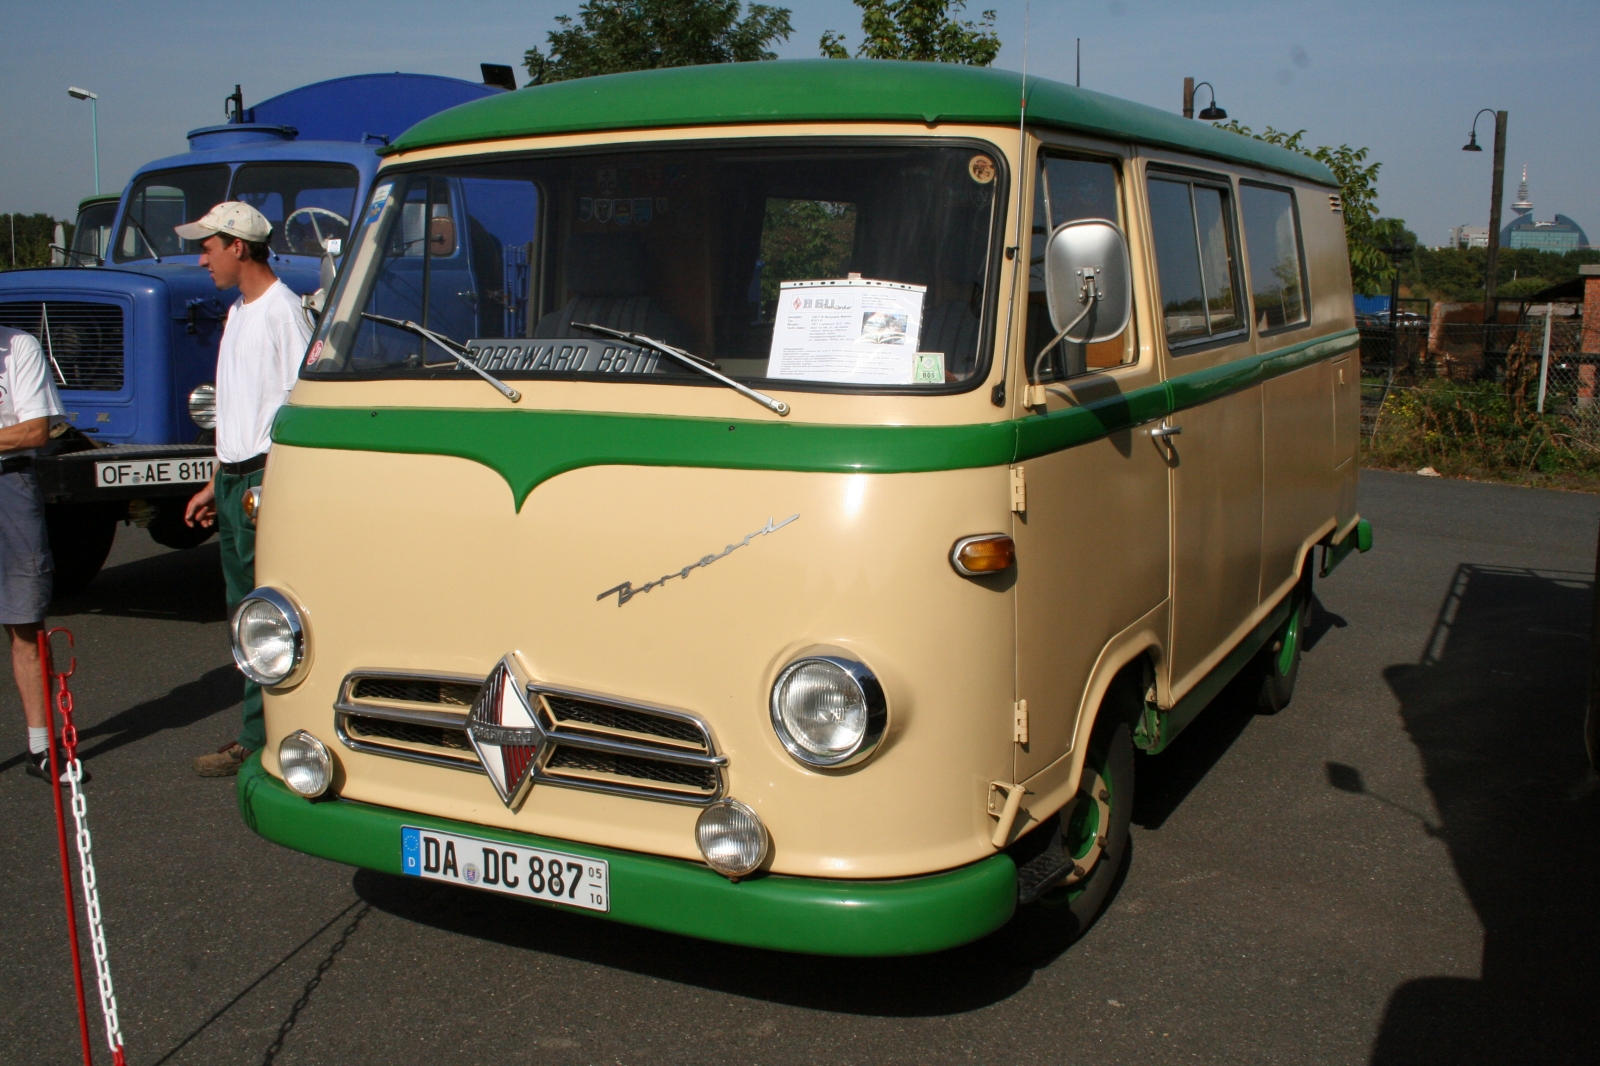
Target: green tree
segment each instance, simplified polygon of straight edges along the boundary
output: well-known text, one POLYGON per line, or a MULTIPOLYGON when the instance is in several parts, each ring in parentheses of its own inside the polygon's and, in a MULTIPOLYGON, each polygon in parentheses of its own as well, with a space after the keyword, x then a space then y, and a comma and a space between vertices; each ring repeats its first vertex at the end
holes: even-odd
MULTIPOLYGON (((51 265, 50 245, 54 242, 54 229, 58 220, 44 213, 0 215, 0 269, 43 267, 51 265)), ((70 248, 74 227, 71 220, 64 220, 65 245, 70 248)))
MULTIPOLYGON (((977 22, 954 18, 965 9, 966 0, 852 0, 862 11, 863 40, 856 50, 856 57, 943 62, 980 66, 991 65, 1002 45, 994 30, 996 10, 984 10, 977 22)), ((828 30, 820 40, 821 53, 825 58, 849 59, 844 36, 828 30)))
POLYGON ((548 54, 536 47, 526 51, 523 62, 533 85, 625 71, 703 64, 777 59, 768 45, 786 40, 792 32, 789 9, 752 3, 742 19, 740 0, 588 0, 580 7, 576 24, 570 15, 556 16, 560 28, 547 33, 548 54))
MULTIPOLYGON (((1386 294, 1395 271, 1385 250, 1395 242, 1406 243, 1404 220, 1378 217, 1376 207, 1378 174, 1382 163, 1367 163, 1369 148, 1354 149, 1349 146, 1307 148, 1303 142, 1305 130, 1288 133, 1269 126, 1260 135, 1235 120, 1213 124, 1220 128, 1305 154, 1322 162, 1333 172, 1341 187, 1341 198, 1353 288, 1359 294, 1386 294)), ((1414 246, 1416 242, 1413 234, 1409 243, 1414 246)))

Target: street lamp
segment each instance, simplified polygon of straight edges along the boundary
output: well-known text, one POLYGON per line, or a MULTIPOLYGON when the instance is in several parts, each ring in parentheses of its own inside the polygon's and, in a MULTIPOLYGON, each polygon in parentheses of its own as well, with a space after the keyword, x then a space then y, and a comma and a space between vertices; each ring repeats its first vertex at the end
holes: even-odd
POLYGON ((1495 137, 1493 161, 1492 196, 1487 247, 1485 288, 1485 324, 1492 322, 1497 309, 1495 300, 1497 267, 1500 235, 1501 206, 1503 198, 1505 147, 1508 112, 1484 108, 1474 116, 1468 143, 1463 146, 1463 151, 1476 152, 1483 151, 1476 141, 1476 122, 1485 112, 1495 115, 1495 137))
POLYGON ((1183 113, 1185 118, 1196 118, 1193 107, 1195 91, 1202 86, 1211 90, 1211 104, 1201 111, 1198 117, 1202 120, 1211 121, 1221 120, 1227 118, 1227 113, 1216 105, 1215 88, 1208 82, 1201 82, 1197 85, 1192 78, 1184 78, 1183 113))
POLYGON ((77 87, 69 87, 68 92, 69 96, 78 100, 88 100, 91 105, 93 150, 94 164, 94 190, 96 195, 100 195, 100 171, 98 159, 97 94, 77 87))

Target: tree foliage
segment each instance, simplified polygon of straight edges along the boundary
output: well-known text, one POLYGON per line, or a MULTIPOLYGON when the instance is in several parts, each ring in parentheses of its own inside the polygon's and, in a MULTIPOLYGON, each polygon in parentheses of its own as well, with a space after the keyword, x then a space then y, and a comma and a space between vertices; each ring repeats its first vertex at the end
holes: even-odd
MULTIPOLYGON (((996 10, 984 10, 977 22, 956 18, 966 7, 966 0, 852 0, 862 11, 863 40, 856 50, 856 57, 943 62, 988 67, 998 55, 1001 43, 994 29, 996 10)), ((843 35, 828 30, 821 38, 820 47, 823 57, 841 59, 850 58, 843 35)))
POLYGON ((1348 146, 1308 148, 1303 142, 1305 130, 1288 133, 1269 126, 1258 135, 1235 120, 1215 124, 1218 128, 1248 136, 1307 155, 1325 164, 1333 172, 1341 187, 1341 197, 1353 288, 1359 294, 1386 293, 1395 270, 1384 250, 1397 241, 1403 243, 1404 220, 1379 217, 1376 208, 1378 172, 1383 164, 1377 162, 1367 163, 1369 148, 1354 149, 1348 146))
MULTIPOLYGON (((1485 248, 1417 248, 1401 266, 1401 287, 1411 295, 1441 301, 1475 302, 1483 299, 1487 254, 1485 248)), ((1520 298, 1578 277, 1580 265, 1600 262, 1600 250, 1577 250, 1562 253, 1530 248, 1503 248, 1499 252, 1497 264, 1497 296, 1508 299, 1520 298)))
POLYGON ((523 62, 532 85, 626 71, 690 65, 777 59, 768 46, 785 40, 791 35, 790 9, 752 3, 741 19, 742 0, 585 0, 575 20, 566 14, 555 17, 560 28, 547 33, 547 54, 536 47, 526 51, 523 62))
POLYGON ((58 220, 44 213, 31 214, 0 215, 0 269, 42 267, 51 265, 50 246, 54 240, 54 229, 59 221, 64 221, 66 247, 70 247, 74 228, 71 220, 58 220))

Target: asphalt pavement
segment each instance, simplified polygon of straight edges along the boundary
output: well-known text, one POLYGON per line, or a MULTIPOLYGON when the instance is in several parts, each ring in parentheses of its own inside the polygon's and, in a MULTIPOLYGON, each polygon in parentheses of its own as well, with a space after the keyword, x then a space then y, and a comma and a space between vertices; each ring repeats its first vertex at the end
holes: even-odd
MULTIPOLYGON (((1582 757, 1582 726, 1599 497, 1364 472, 1360 506, 1375 528, 1375 548, 1317 584, 1318 604, 1294 702, 1275 717, 1256 716, 1227 693, 1161 757, 1140 759, 1132 857, 1107 914, 1076 943, 1064 944, 1047 923, 1025 920, 968 947, 924 958, 869 961, 793 957, 685 940, 475 892, 363 872, 278 848, 250 834, 235 812, 232 781, 195 778, 188 762, 235 734, 240 683, 228 654, 217 546, 171 553, 124 528, 107 568, 84 595, 56 604, 51 621, 78 634, 76 694, 100 887, 128 1061, 135 1064, 598 1063, 1373 1063, 1592 1063, 1600 1060, 1599 784, 1582 757)), ((48 787, 22 772, 23 726, 14 690, 1 680, 0 826, 0 1064, 77 1062, 77 1034, 48 787)), ((95 1011, 97 1062, 108 1061, 95 1011)))

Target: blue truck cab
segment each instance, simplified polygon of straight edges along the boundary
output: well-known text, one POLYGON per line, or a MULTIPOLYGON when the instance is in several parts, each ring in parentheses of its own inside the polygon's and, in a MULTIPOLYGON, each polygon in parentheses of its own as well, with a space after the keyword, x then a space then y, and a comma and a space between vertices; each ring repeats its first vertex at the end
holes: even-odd
MULTIPOLYGON (((200 218, 215 203, 238 199, 257 207, 273 224, 271 268, 303 298, 318 290, 341 253, 356 211, 366 202, 380 160, 377 153, 406 128, 438 111, 503 91, 506 69, 484 66, 502 72, 499 85, 404 73, 350 76, 308 85, 245 108, 238 86, 225 106, 226 122, 190 131, 188 152, 143 165, 131 178, 110 219, 95 220, 104 236, 69 257, 69 267, 0 272, 0 324, 35 334, 50 363, 68 418, 34 463, 46 501, 58 594, 70 594, 86 585, 103 565, 119 521, 134 521, 167 547, 192 547, 210 533, 183 524, 186 502, 214 471, 215 367, 223 323, 237 291, 219 291, 199 261, 198 244, 177 238, 173 226, 200 218)), ((463 301, 476 299, 470 279, 464 276, 463 301)), ((105 204, 84 204, 106 214, 105 204)))

